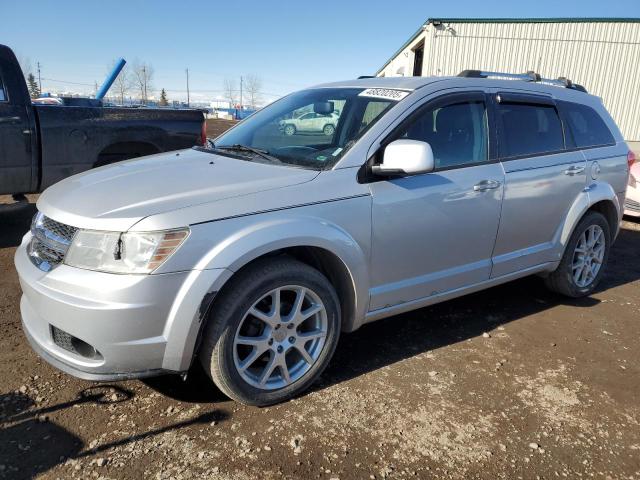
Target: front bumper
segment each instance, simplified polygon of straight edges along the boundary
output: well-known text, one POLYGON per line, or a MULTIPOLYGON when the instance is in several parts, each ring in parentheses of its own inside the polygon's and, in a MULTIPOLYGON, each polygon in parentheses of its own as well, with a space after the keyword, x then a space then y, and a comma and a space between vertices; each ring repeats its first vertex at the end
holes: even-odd
POLYGON ((189 369, 196 340, 203 318, 203 301, 212 297, 211 293, 229 276, 227 270, 220 269, 148 275, 121 275, 90 271, 62 265, 48 272, 41 271, 29 260, 26 250, 31 235, 27 234, 15 255, 15 263, 23 293, 21 300, 22 325, 26 336, 35 351, 45 360, 57 368, 77 377, 90 380, 118 380, 151 376, 166 372, 180 372, 189 369), (95 355, 87 355, 85 351, 63 348, 53 333, 55 329, 96 350, 95 355))

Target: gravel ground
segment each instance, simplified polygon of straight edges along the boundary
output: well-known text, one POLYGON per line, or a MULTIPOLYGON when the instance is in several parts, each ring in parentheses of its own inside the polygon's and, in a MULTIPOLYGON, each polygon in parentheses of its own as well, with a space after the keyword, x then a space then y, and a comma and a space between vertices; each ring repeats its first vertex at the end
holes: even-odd
POLYGON ((241 406, 225 398, 197 368, 185 382, 173 377, 105 384, 77 380, 51 368, 31 351, 21 331, 19 309, 20 288, 13 265, 13 253, 35 210, 33 204, 0 208, 0 478, 208 479, 301 478, 339 479, 428 478, 640 478, 640 256, 640 222, 626 221, 611 254, 609 268, 599 291, 589 298, 571 301, 547 292, 538 278, 529 278, 460 299, 374 323, 341 338, 334 360, 313 390, 291 402, 264 409, 241 406))

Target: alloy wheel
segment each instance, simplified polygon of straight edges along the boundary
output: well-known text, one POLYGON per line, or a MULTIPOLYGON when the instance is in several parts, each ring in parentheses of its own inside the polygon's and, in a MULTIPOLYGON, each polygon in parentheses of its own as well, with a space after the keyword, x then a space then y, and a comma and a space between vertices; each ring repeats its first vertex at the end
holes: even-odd
POLYGON ((259 389, 272 390, 285 387, 300 379, 309 371, 319 358, 324 348, 328 325, 326 309, 318 295, 308 288, 297 285, 287 285, 272 290, 258 300, 248 309, 238 327, 234 338, 233 353, 235 368, 245 382, 259 389))
POLYGON ((590 225, 583 233, 580 237, 574 251, 572 266, 572 274, 575 284, 580 288, 586 288, 594 282, 602 266, 604 259, 606 247, 606 241, 603 229, 598 225, 590 225))

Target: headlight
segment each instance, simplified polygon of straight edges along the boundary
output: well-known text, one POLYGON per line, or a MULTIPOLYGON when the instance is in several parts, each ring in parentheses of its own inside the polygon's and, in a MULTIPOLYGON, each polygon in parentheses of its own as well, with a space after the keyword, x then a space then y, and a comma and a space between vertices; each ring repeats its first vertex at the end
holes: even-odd
POLYGON ((64 258, 64 263, 70 266, 86 269, 114 273, 135 273, 142 274, 151 273, 166 261, 179 247, 187 237, 189 233, 188 229, 153 232, 128 233, 80 230, 75 235, 73 241, 64 258))

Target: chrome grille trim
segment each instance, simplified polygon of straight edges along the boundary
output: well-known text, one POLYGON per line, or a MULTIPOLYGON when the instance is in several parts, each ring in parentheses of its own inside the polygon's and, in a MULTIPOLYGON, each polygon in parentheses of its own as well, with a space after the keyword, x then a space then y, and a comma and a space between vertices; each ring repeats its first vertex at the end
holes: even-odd
POLYGON ((63 261, 65 255, 73 240, 73 238, 78 229, 74 227, 66 225, 51 219, 38 212, 32 221, 31 230, 33 237, 28 247, 28 254, 32 263, 42 270, 47 272, 53 269, 63 261))

